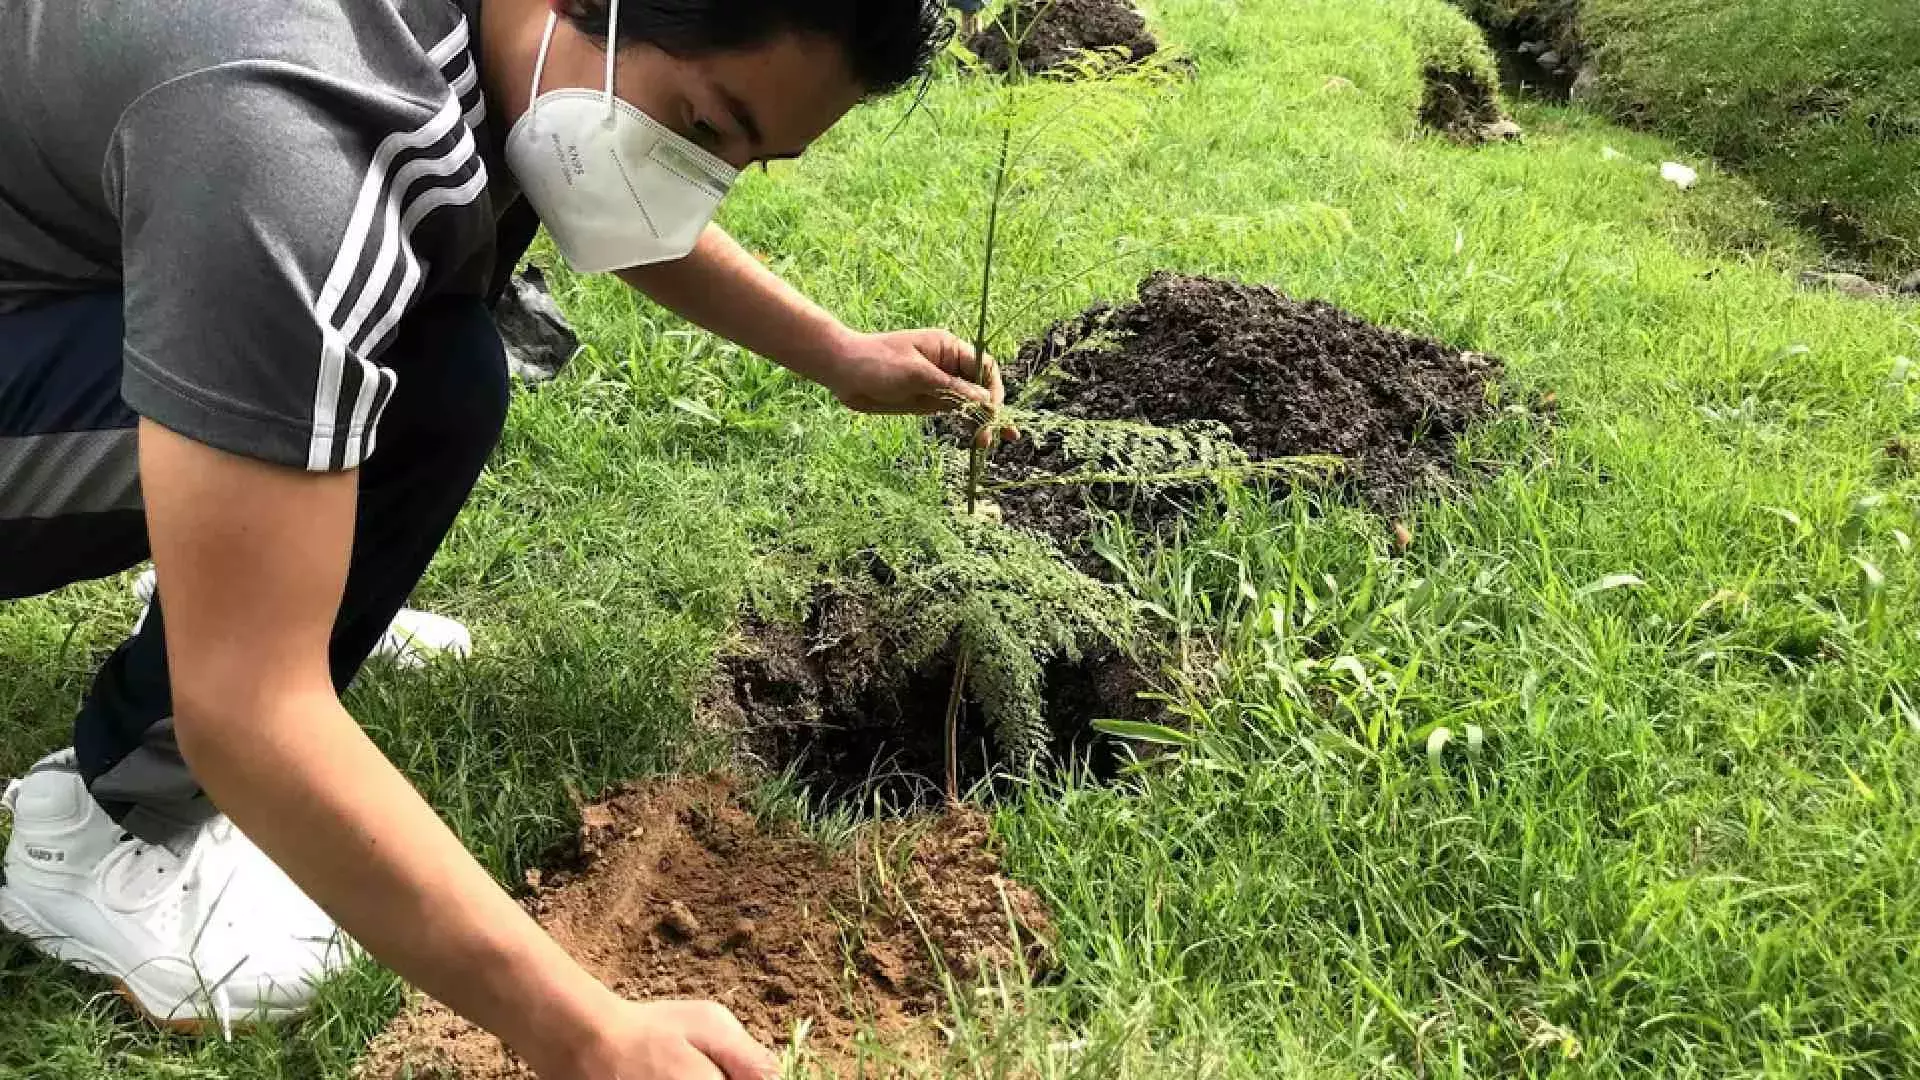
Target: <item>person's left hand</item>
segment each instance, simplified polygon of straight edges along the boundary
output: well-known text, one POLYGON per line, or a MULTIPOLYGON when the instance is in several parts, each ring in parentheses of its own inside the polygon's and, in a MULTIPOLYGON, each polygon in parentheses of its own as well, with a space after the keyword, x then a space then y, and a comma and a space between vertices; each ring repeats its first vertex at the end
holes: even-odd
MULTIPOLYGON (((857 411, 884 414, 933 414, 951 411, 970 401, 997 411, 1004 402, 1004 389, 997 364, 989 357, 985 359, 981 383, 975 383, 975 348, 947 331, 931 329, 852 335, 838 352, 831 367, 820 379, 842 403, 857 411)), ((996 433, 983 429, 982 443, 991 441, 996 433)), ((1004 428, 999 435, 1015 437, 1011 428, 1004 428)))

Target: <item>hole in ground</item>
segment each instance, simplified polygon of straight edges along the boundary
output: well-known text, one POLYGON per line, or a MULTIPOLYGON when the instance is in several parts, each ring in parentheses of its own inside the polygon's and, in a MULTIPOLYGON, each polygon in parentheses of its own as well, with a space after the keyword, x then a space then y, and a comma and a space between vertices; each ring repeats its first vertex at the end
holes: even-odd
MULTIPOLYGON (((945 716, 954 676, 956 646, 951 643, 921 664, 907 665, 887 627, 877 626, 856 595, 825 587, 816 596, 805 622, 797 627, 749 618, 742 623, 741 644, 723 659, 701 711, 740 735, 746 754, 772 773, 790 769, 816 804, 914 810, 936 807, 943 799, 946 773, 945 716)), ((1072 762, 1101 779, 1113 779, 1127 758, 1121 744, 1093 730, 1092 721, 1108 718, 1155 720, 1162 714, 1158 703, 1139 697, 1151 687, 1139 667, 1123 654, 1105 654, 1043 662, 1042 711, 1052 733, 1050 767, 1072 762)), ((999 784, 1024 764, 1005 760, 991 735, 980 700, 969 691, 958 727, 959 782, 963 792, 984 780, 999 784)))

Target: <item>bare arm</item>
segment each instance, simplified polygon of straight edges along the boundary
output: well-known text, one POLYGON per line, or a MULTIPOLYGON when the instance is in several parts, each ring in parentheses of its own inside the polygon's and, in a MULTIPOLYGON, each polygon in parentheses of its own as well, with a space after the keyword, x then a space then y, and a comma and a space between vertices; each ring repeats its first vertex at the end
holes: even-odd
POLYGON ((974 348, 943 330, 916 330, 864 335, 851 329, 764 266, 719 227, 710 225, 690 255, 678 260, 620 271, 621 279, 688 320, 831 389, 842 402, 860 411, 887 413, 932 413, 950 410, 962 399, 999 404, 1004 394, 997 368, 988 361, 984 387, 974 383, 974 348))
POLYGON ((692 253, 681 259, 617 272, 622 280, 688 320, 812 380, 824 383, 836 355, 847 348, 857 333, 760 263, 718 225, 709 225, 692 253))
POLYGON ((688 1019, 639 1014, 570 959, 493 881, 343 709, 330 682, 327 645, 346 578, 355 514, 356 474, 309 474, 212 450, 144 420, 140 430, 141 472, 155 561, 166 589, 168 651, 180 748, 212 800, 353 936, 400 975, 517 1048, 546 1077, 712 1077, 717 1064, 733 1079, 762 1075, 771 1062, 709 1031, 716 1006, 688 1019), (701 1046, 709 1035, 723 1045, 701 1046))

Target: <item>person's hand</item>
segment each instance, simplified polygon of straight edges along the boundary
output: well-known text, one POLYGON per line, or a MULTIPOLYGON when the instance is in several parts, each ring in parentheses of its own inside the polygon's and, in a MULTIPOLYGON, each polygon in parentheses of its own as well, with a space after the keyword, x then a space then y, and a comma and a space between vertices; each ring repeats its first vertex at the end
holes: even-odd
POLYGON ((557 1060, 530 1060, 541 1080, 771 1080, 779 1074, 779 1062, 775 1055, 755 1040, 726 1008, 712 1002, 680 1001, 631 1002, 618 1000, 603 1019, 596 1036, 583 1045, 567 1046, 557 1060))
MULTIPOLYGON (((984 361, 981 383, 975 383, 975 348, 952 334, 935 328, 850 336, 837 352, 829 369, 822 373, 822 380, 841 402, 856 411, 887 414, 929 414, 949 412, 969 402, 997 411, 1004 402, 1004 390, 998 366, 989 355, 984 361)), ((995 433, 983 430, 982 442, 990 441, 995 433)), ((999 433, 1013 438, 1011 427, 999 433)))

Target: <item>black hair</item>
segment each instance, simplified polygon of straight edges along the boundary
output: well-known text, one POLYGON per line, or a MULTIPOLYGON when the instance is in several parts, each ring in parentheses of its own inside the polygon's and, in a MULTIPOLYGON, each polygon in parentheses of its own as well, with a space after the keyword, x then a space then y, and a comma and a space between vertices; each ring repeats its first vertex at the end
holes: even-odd
MULTIPOLYGON (((619 43, 647 43, 673 56, 690 57, 762 46, 785 32, 824 38, 840 46, 855 80, 871 95, 888 94, 927 72, 952 33, 942 0, 620 0, 619 43)), ((579 30, 604 41, 608 31, 609 0, 561 0, 560 10, 579 30)))

